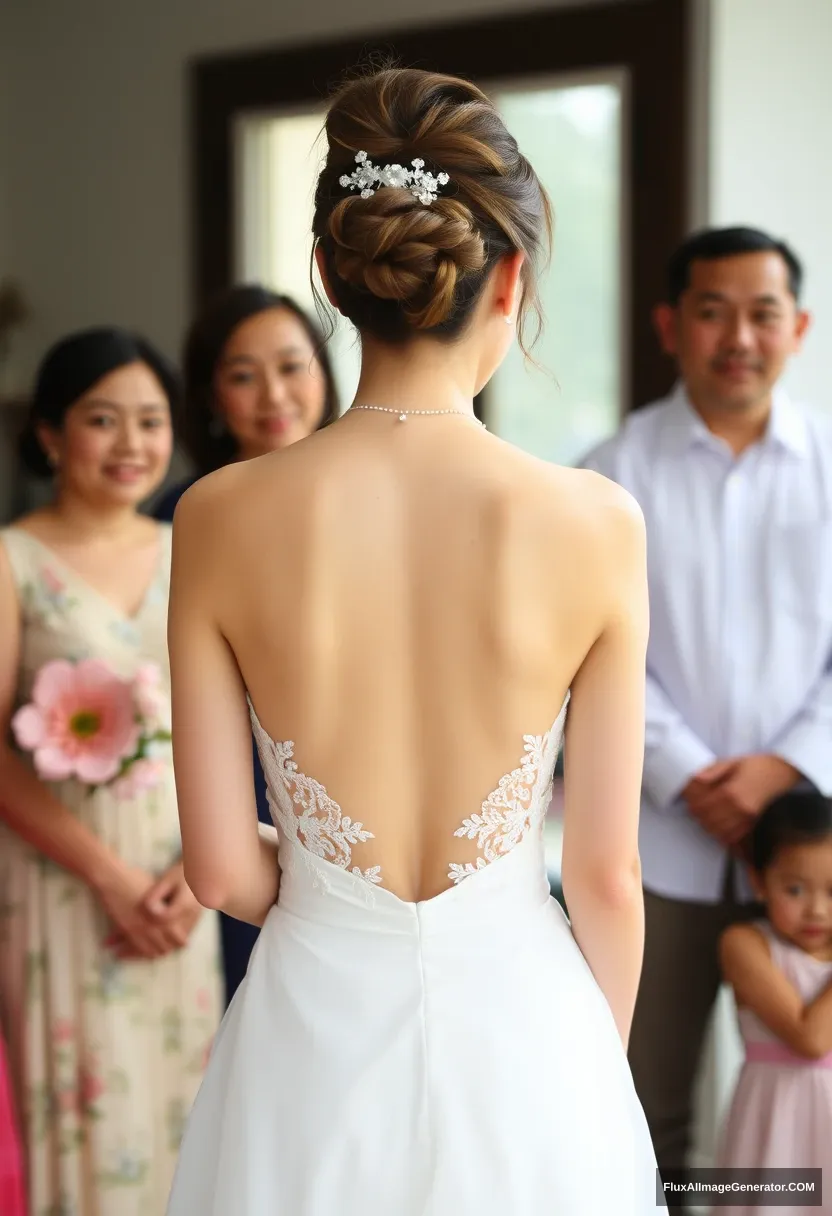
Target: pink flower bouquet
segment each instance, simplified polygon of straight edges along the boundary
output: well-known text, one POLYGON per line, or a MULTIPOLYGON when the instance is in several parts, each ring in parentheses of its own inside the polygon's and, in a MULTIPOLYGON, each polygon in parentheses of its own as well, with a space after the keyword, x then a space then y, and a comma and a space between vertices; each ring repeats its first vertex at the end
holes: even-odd
POLYGON ((75 778, 93 791, 107 785, 118 798, 129 798, 158 784, 164 771, 164 762, 159 759, 159 749, 170 741, 170 731, 166 719, 166 701, 161 688, 161 673, 153 663, 141 666, 131 681, 120 678, 101 660, 85 660, 74 664, 60 659, 45 663, 35 678, 31 702, 18 710, 10 723, 19 747, 33 753, 35 770, 43 780, 54 781, 75 778))

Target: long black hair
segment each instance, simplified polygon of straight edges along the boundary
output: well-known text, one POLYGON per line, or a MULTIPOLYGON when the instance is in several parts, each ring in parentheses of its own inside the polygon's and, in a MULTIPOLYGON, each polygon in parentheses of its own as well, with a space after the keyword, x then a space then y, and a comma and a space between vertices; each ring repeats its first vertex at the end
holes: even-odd
POLYGON ((267 310, 284 309, 296 318, 308 336, 325 379, 326 386, 324 411, 319 429, 337 417, 339 408, 336 384, 327 350, 318 327, 302 308, 290 297, 276 293, 258 284, 236 285, 215 297, 196 318, 186 338, 183 356, 185 389, 180 431, 185 448, 195 465, 198 476, 202 476, 235 460, 238 455, 236 441, 226 432, 218 432, 214 392, 214 378, 224 348, 233 331, 247 319, 267 310))
POLYGON ((105 326, 78 331, 61 339, 48 350, 39 367, 33 394, 19 442, 19 456, 26 470, 37 478, 50 478, 52 469, 38 436, 38 428, 44 424, 60 431, 68 410, 102 378, 124 366, 137 362, 145 363, 158 379, 167 397, 172 413, 178 409, 181 396, 180 383, 175 367, 141 335, 117 327, 105 326))

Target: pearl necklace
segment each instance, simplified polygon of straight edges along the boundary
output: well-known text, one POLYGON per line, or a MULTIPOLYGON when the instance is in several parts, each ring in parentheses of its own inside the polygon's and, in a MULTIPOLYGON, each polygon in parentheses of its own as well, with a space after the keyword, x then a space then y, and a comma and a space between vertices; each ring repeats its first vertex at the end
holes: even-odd
POLYGON ((452 409, 426 410, 399 410, 394 408, 365 404, 351 405, 350 410, 366 410, 389 413, 397 415, 400 422, 404 423, 410 415, 428 416, 443 415, 459 415, 475 423, 483 429, 486 429, 485 424, 474 416, 464 411, 452 409))

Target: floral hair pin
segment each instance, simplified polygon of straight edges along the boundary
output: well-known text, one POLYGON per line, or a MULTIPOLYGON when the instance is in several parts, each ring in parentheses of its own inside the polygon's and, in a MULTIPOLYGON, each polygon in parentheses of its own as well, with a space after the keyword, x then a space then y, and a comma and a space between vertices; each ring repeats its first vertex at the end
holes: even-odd
POLYGON ((436 200, 440 186, 446 185, 449 181, 448 173, 441 172, 436 175, 424 171, 424 160, 418 158, 411 161, 412 169, 395 164, 379 168, 373 165, 365 151, 359 151, 354 155, 358 167, 352 174, 340 176, 340 185, 351 190, 358 189, 362 198, 370 198, 379 187, 406 189, 426 207, 436 200))

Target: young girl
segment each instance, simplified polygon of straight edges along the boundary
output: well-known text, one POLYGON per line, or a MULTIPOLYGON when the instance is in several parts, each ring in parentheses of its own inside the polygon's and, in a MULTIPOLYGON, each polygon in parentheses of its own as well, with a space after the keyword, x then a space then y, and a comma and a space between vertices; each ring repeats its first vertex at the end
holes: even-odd
MULTIPOLYGON (((767 920, 729 927, 721 941, 722 974, 734 990, 746 1055, 725 1130, 719 1164, 727 1168, 764 1167, 791 1169, 828 1167, 825 1177, 832 1178, 832 801, 816 793, 791 792, 774 801, 758 819, 750 840, 750 858, 756 892, 767 908, 767 920)), ((804 1207, 767 1207, 750 1203, 719 1210, 736 1216, 799 1213, 804 1207)), ((832 1214, 832 1198, 827 1200, 819 1211, 832 1214)))

